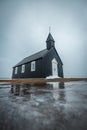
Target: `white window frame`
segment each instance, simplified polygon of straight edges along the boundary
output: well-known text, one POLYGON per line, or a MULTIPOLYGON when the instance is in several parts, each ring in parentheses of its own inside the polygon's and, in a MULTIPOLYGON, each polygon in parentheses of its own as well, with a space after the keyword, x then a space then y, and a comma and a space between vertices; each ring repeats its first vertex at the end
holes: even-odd
POLYGON ((15 67, 15 74, 17 74, 18 68, 19 67, 15 67))
POLYGON ((25 71, 25 65, 22 65, 21 69, 21 73, 24 73, 25 71))
POLYGON ((36 70, 35 61, 32 61, 31 64, 31 71, 35 71, 36 70))

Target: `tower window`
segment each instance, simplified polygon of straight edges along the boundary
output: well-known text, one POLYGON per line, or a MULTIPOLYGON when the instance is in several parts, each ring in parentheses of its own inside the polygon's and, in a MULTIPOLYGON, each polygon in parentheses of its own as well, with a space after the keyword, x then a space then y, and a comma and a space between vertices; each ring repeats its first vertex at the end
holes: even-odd
POLYGON ((17 74, 18 68, 19 67, 15 67, 15 74, 17 74))
POLYGON ((25 71, 25 65, 22 65, 21 73, 24 73, 25 71))
POLYGON ((35 71, 35 61, 34 61, 32 62, 31 63, 31 71, 35 71))

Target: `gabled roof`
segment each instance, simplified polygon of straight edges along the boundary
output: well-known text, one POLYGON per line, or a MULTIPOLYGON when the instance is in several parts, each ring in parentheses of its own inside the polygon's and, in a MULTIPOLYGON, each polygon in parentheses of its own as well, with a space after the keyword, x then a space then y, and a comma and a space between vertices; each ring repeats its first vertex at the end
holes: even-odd
POLYGON ((41 51, 32 55, 25 58, 17 64, 14 66, 14 67, 27 63, 35 60, 43 57, 49 52, 47 49, 45 49, 41 51))
POLYGON ((54 41, 55 42, 51 34, 50 32, 47 38, 46 42, 50 41, 54 41))
POLYGON ((60 60, 60 61, 63 66, 63 63, 56 49, 54 48, 55 51, 57 55, 59 60, 60 60))

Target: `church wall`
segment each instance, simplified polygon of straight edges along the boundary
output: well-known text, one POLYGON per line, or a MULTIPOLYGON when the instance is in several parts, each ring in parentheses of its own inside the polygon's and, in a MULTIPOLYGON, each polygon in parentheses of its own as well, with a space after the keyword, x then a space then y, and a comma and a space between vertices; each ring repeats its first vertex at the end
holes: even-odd
POLYGON ((16 75, 15 72, 14 67, 13 69, 13 73, 12 78, 33 78, 31 77, 36 78, 38 77, 39 78, 43 77, 42 76, 42 59, 41 58, 35 61, 35 67, 36 65, 35 69, 36 67, 35 71, 31 71, 31 62, 25 64, 25 72, 23 73, 21 73, 22 66, 18 66, 18 70, 16 75))

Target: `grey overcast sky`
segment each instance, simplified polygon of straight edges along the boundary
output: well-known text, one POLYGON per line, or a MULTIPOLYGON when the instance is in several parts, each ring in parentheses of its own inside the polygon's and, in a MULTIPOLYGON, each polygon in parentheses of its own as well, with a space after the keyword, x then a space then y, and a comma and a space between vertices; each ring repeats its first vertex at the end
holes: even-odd
POLYGON ((25 57, 37 52, 41 50, 46 48, 46 44, 45 42, 49 32, 49 26, 51 26, 51 33, 55 40, 55 45, 58 52, 63 62, 64 66, 64 76, 67 77, 86 77, 87 79, 87 0, 0 0, 0 78, 3 77, 11 78, 12 71, 12 67, 21 60, 25 57))

